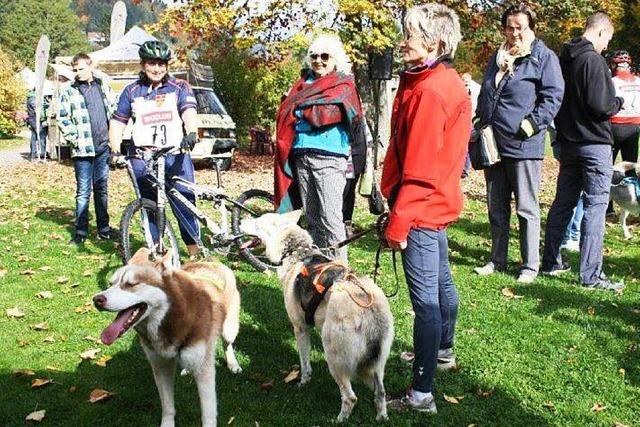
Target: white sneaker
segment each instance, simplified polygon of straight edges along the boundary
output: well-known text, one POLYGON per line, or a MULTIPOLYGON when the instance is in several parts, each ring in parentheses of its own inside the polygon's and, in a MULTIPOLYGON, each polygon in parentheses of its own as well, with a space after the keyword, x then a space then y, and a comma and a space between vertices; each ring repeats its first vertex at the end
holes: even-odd
POLYGON ((432 414, 436 414, 437 410, 435 401, 434 397, 432 393, 418 393, 424 396, 425 397, 420 398, 415 395, 419 394, 411 389, 410 389, 405 396, 401 399, 401 403, 405 406, 420 412, 424 412, 432 414))
POLYGON ((531 270, 522 270, 519 275, 519 276, 517 280, 518 283, 526 284, 530 284, 534 282, 537 276, 537 272, 535 272, 531 270))
POLYGON ((495 266, 494 266, 493 262, 490 262, 485 265, 481 267, 478 267, 474 268, 475 273, 476 273, 481 276, 487 276, 492 274, 496 272, 495 266))
POLYGON ((580 251, 579 240, 569 239, 561 245, 561 249, 564 249, 570 252, 578 252, 580 251))
POLYGON ((456 357, 454 353, 452 347, 447 349, 439 349, 437 359, 437 369, 443 371, 449 371, 453 370, 457 368, 456 357))

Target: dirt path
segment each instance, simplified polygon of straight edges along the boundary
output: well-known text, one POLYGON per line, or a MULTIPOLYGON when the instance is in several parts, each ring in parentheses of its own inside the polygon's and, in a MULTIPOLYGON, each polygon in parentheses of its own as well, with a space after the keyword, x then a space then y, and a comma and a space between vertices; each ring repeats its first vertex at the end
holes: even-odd
MULTIPOLYGON (((0 167, 12 167, 21 164, 29 162, 29 154, 30 152, 29 141, 24 133, 21 133, 19 136, 24 138, 23 144, 13 147, 5 149, 0 150, 0 167)), ((30 138, 30 132, 29 135, 30 138)))

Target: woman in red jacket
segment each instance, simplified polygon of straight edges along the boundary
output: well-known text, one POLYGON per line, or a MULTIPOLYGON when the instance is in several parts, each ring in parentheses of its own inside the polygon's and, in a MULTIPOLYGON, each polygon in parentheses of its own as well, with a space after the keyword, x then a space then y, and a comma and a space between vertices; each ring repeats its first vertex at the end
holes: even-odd
POLYGON ((415 315, 414 326, 414 347, 413 384, 402 403, 416 410, 436 413, 433 384, 436 366, 446 368, 455 366, 455 358, 452 351, 455 325, 458 307, 458 298, 449 267, 446 227, 458 219, 462 208, 462 195, 460 181, 470 135, 471 105, 463 83, 450 64, 461 36, 459 20, 455 12, 443 5, 431 3, 410 8, 403 23, 405 38, 400 47, 408 69, 401 75, 399 88, 393 106, 391 139, 384 164, 382 183, 383 194, 388 198, 391 210, 386 237, 392 248, 401 250, 406 278, 415 315))

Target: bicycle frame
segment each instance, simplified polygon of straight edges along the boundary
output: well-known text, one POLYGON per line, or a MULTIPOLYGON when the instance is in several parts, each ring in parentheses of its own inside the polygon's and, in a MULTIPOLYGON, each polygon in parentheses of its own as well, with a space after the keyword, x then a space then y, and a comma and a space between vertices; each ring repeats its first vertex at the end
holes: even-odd
MULTIPOLYGON (((166 220, 165 209, 169 196, 183 205, 212 233, 212 243, 216 243, 215 248, 222 248, 234 242, 240 236, 233 236, 230 232, 230 211, 226 204, 239 205, 226 196, 220 184, 220 175, 217 169, 217 175, 218 187, 201 186, 175 176, 170 178, 171 181, 189 189, 194 193, 196 199, 213 201, 220 215, 220 222, 213 220, 180 193, 175 187, 167 189, 165 178, 165 155, 161 154, 156 157, 151 152, 142 152, 142 155, 129 157, 140 158, 144 161, 148 177, 156 188, 157 194, 157 209, 156 220, 159 235, 158 252, 163 253, 163 239, 166 220)), ((143 198, 140 190, 130 161, 127 161, 127 169, 137 198, 143 198)), ((153 242, 147 213, 143 209, 142 218, 145 231, 145 238, 147 242, 153 242)), ((209 254, 209 250, 204 245, 199 236, 192 236, 199 249, 205 256, 209 254)))

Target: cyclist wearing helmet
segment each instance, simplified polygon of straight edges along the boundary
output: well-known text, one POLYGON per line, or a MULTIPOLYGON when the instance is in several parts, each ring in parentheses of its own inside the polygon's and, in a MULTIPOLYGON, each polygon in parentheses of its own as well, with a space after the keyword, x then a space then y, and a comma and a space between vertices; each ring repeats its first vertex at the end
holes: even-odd
POLYGON ((613 76, 613 81, 617 96, 621 97, 625 100, 622 109, 614 116, 611 119, 614 142, 613 147, 613 161, 615 163, 618 152, 622 152, 622 160, 626 161, 637 162, 638 156, 638 138, 640 135, 640 78, 631 73, 631 68, 632 58, 626 50, 616 50, 610 58, 610 65, 613 76))
MULTIPOLYGON (((139 150, 152 150, 173 145, 183 150, 179 154, 166 156, 165 171, 165 179, 169 187, 174 185, 169 178, 176 176, 194 183, 194 168, 189 152, 197 142, 196 100, 191 87, 186 81, 174 78, 168 74, 168 63, 171 58, 171 51, 166 43, 159 41, 148 41, 140 46, 141 71, 138 80, 125 88, 120 97, 117 109, 113 115, 109 136, 111 148, 115 152, 119 150, 124 130, 129 120, 133 119, 133 128, 132 137, 134 146, 130 148, 130 154, 134 154, 139 150)), ((190 255, 196 254, 198 250, 195 239, 199 234, 199 226, 192 213, 170 197, 169 200, 179 224, 180 231, 190 255)), ((131 162, 142 197, 155 201, 157 196, 156 190, 148 179, 144 160, 134 157, 131 162)), ((177 183, 176 189, 191 202, 195 204, 195 194, 177 183)))

